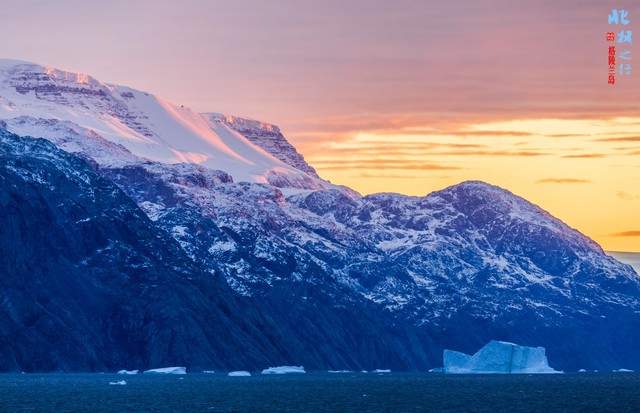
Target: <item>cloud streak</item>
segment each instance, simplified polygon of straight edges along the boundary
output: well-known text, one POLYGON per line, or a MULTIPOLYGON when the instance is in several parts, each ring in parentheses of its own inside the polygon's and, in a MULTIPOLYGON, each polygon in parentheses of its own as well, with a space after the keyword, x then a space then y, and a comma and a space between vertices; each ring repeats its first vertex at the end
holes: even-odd
POLYGON ((581 154, 567 155, 563 155, 562 158, 579 159, 591 159, 604 158, 608 155, 600 153, 592 153, 590 154, 581 154))
POLYGON ((594 140, 597 142, 618 142, 616 143, 623 142, 640 142, 640 136, 631 136, 629 137, 618 137, 604 138, 594 140))
POLYGON ((450 165, 412 161, 389 160, 371 159, 367 160, 358 160, 341 162, 336 160, 313 162, 314 166, 320 170, 333 170, 376 169, 399 170, 459 170, 463 168, 450 165))
POLYGON ((537 181, 535 182, 542 184, 582 184, 591 183, 592 181, 584 179, 572 178, 545 178, 537 181))
POLYGON ((640 237, 640 230, 631 230, 629 231, 625 231, 611 234, 611 236, 618 237, 640 237))

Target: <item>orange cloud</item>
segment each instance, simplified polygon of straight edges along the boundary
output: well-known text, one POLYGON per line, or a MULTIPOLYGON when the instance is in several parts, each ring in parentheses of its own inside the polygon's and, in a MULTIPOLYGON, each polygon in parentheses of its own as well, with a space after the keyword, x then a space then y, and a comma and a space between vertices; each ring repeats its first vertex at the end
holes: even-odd
POLYGON ((343 170, 362 169, 373 168, 378 169, 405 170, 459 170, 463 168, 455 166, 427 163, 412 161, 389 160, 373 159, 369 159, 365 160, 361 160, 341 162, 335 160, 314 162, 314 166, 318 169, 323 170, 343 170))
POLYGON ((603 142, 640 142, 640 136, 633 136, 629 137, 619 137, 607 138, 597 139, 594 141, 603 142))
POLYGON ((591 154, 585 154, 565 155, 561 156, 564 158, 585 159, 603 158, 607 156, 608 155, 598 153, 595 153, 591 154))
POLYGON ((583 179, 569 178, 544 178, 546 179, 541 179, 536 182, 539 183, 543 183, 564 184, 579 184, 590 183, 593 181, 583 179))
POLYGON ((611 235, 615 237, 640 237, 640 230, 632 230, 630 231, 625 231, 612 234, 611 235))

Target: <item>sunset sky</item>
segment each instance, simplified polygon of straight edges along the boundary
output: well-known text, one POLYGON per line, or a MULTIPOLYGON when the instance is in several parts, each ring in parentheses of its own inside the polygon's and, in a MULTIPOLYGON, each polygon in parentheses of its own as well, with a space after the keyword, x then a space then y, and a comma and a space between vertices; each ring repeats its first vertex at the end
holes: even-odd
POLYGON ((0 9, 0 57, 21 59, 90 74, 103 81, 123 84, 149 91, 198 110, 223 112, 276 123, 323 177, 365 193, 389 191, 423 195, 467 179, 480 179, 506 188, 538 204, 611 250, 640 252, 640 2, 591 0, 485 1, 254 1, 115 1, 103 2, 67 1, 7 1, 0 9), (608 26, 607 17, 612 8, 629 10, 635 43, 616 47, 632 51, 633 73, 618 77, 615 86, 607 85, 607 31, 619 32, 623 26, 608 26))

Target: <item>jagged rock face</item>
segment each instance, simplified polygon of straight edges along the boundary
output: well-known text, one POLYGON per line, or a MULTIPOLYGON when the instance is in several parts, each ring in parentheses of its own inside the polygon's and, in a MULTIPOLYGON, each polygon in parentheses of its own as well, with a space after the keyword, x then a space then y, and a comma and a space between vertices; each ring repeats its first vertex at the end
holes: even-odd
POLYGON ((287 140, 277 126, 253 120, 216 113, 205 113, 204 115, 212 122, 223 123, 241 134, 253 143, 285 163, 314 177, 318 178, 316 170, 306 162, 304 158, 287 140))

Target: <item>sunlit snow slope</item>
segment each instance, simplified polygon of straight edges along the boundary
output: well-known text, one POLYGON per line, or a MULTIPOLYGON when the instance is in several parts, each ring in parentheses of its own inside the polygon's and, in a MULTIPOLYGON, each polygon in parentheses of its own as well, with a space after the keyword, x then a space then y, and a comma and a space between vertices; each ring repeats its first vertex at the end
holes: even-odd
POLYGON ((46 127, 53 123, 42 121, 59 120, 96 134, 127 149, 136 156, 165 163, 193 163, 227 172, 237 181, 273 183, 279 186, 308 187, 315 188, 324 187, 326 183, 280 160, 223 122, 212 122, 204 116, 182 105, 177 105, 151 94, 122 86, 102 83, 88 75, 73 73, 26 62, 0 59, 0 118, 8 122, 10 130, 20 135, 46 136, 53 132, 46 127), (18 117, 21 122, 10 122, 18 117))

